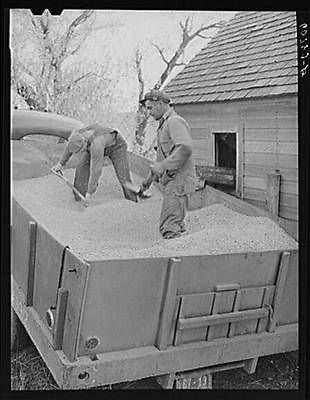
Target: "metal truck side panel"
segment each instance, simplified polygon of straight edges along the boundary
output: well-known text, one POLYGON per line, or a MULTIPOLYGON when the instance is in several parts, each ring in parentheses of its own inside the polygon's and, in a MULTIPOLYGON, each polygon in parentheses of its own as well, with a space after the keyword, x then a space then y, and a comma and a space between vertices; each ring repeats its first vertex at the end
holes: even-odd
POLYGON ((29 222, 34 221, 30 214, 26 212, 22 206, 13 198, 12 201, 12 261, 12 272, 16 280, 20 286, 23 290, 25 294, 27 293, 28 273, 28 265, 30 249, 29 232, 29 222))
POLYGON ((126 349, 154 344, 158 326, 158 322, 165 281, 165 275, 168 259, 152 259, 116 260, 107 260, 99 262, 90 262, 90 274, 84 310, 79 349, 79 355, 90 354, 85 347, 85 342, 88 337, 94 336, 99 338, 100 342, 94 353, 126 349))
POLYGON ((57 293, 61 269, 63 250, 64 252, 64 246, 57 241, 51 234, 46 231, 43 227, 39 225, 37 231, 36 261, 35 274, 34 301, 34 307, 41 317, 46 323, 45 318, 47 310, 51 308, 55 309, 56 305, 57 293))
POLYGON ((242 287, 261 286, 274 284, 275 279, 280 258, 280 251, 269 251, 267 252, 261 252, 235 253, 214 255, 192 256, 183 256, 179 267, 180 271, 178 293, 180 295, 213 291, 216 284, 238 284, 242 287))

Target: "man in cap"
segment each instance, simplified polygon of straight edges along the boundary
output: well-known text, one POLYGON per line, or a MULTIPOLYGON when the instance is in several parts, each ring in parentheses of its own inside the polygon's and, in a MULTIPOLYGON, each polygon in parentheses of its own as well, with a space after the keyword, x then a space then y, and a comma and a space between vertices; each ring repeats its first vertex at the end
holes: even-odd
MULTIPOLYGON (((104 163, 104 157, 106 156, 110 158, 123 191, 125 198, 136 202, 138 197, 123 185, 127 182, 132 182, 130 174, 129 164, 127 154, 127 146, 126 142, 118 131, 112 128, 104 127, 99 124, 93 124, 77 130, 73 131, 70 136, 60 161, 51 169, 55 172, 62 172, 63 168, 73 154, 80 154, 80 159, 75 172, 74 186, 86 199, 85 205, 88 206, 92 195, 96 192, 104 163)), ((76 201, 81 200, 75 195, 76 201)))
MULTIPOLYGON (((196 178, 196 173, 192 155, 193 144, 188 123, 179 115, 174 110, 170 103, 170 98, 165 92, 154 89, 147 93, 141 103, 145 105, 150 115, 159 122, 157 130, 157 161, 150 166, 151 172, 163 186, 163 200, 160 218, 160 224, 159 229, 164 239, 170 239, 179 237, 186 231, 184 221, 186 213, 187 201, 187 196, 195 190, 196 178)), ((140 188, 143 189, 143 182, 140 188)))

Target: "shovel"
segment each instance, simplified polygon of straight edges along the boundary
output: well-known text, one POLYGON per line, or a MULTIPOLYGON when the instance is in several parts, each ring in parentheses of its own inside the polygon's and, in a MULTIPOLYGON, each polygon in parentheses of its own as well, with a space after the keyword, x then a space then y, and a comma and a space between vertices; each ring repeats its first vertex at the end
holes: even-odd
POLYGON ((129 190, 141 197, 151 197, 151 194, 148 194, 144 193, 151 185, 155 179, 155 175, 151 172, 150 172, 147 178, 143 181, 141 185, 136 184, 126 181, 128 182, 125 182, 124 186, 129 190))
POLYGON ((73 191, 82 201, 84 204, 86 200, 85 198, 74 186, 67 178, 66 179, 62 173, 58 173, 52 170, 53 175, 54 174, 63 180, 73 191))

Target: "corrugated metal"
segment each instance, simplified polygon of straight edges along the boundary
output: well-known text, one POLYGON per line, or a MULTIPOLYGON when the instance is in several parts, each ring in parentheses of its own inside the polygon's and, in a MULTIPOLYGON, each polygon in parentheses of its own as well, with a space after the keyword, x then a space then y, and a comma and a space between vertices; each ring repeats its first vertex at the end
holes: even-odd
POLYGON ((248 11, 239 13, 220 30, 217 36, 213 38, 206 48, 202 49, 183 70, 164 88, 171 95, 173 104, 212 101, 223 101, 229 99, 236 99, 253 97, 289 93, 297 93, 297 53, 296 30, 296 17, 295 12, 277 12, 248 11))

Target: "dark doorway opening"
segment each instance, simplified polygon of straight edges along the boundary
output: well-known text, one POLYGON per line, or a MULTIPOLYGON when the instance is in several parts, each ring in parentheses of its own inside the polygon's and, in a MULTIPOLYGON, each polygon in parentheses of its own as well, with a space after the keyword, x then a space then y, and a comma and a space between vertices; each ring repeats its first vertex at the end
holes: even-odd
POLYGON ((215 166, 220 167, 236 170, 236 133, 215 133, 215 166))

